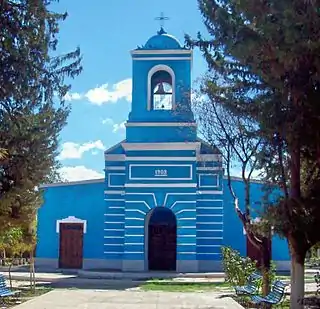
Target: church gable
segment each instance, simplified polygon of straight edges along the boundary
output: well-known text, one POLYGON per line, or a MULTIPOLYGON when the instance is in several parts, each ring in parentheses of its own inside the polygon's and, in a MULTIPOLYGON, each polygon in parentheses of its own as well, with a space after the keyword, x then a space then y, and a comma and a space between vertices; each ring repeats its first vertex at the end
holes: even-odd
POLYGON ((123 148, 121 144, 126 142, 126 140, 122 140, 122 141, 115 145, 105 151, 106 156, 108 154, 123 154, 125 153, 123 148))
POLYGON ((215 146, 213 146, 209 144, 200 138, 197 138, 197 141, 201 143, 200 150, 200 154, 221 154, 220 150, 215 146))

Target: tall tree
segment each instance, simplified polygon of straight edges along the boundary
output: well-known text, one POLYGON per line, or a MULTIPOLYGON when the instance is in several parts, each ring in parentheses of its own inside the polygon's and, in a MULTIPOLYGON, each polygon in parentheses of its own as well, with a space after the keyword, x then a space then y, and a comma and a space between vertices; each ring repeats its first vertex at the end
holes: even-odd
POLYGON ((233 99, 224 104, 234 112, 256 118, 261 130, 261 135, 271 147, 267 154, 276 154, 265 159, 269 164, 272 175, 268 174, 268 179, 274 178, 277 173, 284 195, 276 207, 270 208, 274 214, 274 224, 278 227, 277 231, 286 237, 290 248, 292 265, 291 282, 291 308, 301 308, 300 300, 304 297, 304 261, 307 250, 320 239, 320 235, 317 231, 320 221, 319 206, 320 196, 319 186, 320 148, 320 129, 319 125, 320 107, 317 101, 320 93, 320 18, 319 11, 320 1, 282 0, 268 0, 264 1, 248 0, 241 1, 233 0, 198 0, 200 10, 211 38, 207 40, 200 35, 195 41, 187 36, 188 45, 200 47, 210 69, 219 72, 229 83, 224 90, 233 99))
MULTIPOLYGON (((235 210, 244 227, 247 236, 250 242, 261 253, 259 263, 263 276, 263 292, 265 296, 269 291, 269 276, 271 263, 270 232, 270 226, 264 223, 264 229, 258 228, 261 223, 257 224, 252 216, 251 185, 252 179, 252 175, 258 176, 262 173, 259 167, 259 156, 264 147, 262 139, 258 134, 259 127, 254 119, 232 113, 229 109, 225 108, 224 103, 228 101, 228 94, 220 91, 215 86, 212 80, 219 80, 219 83, 226 85, 223 81, 223 77, 214 72, 202 79, 199 95, 195 96, 194 105, 194 111, 199 125, 200 133, 208 143, 220 150, 223 158, 224 166, 226 170, 228 187, 234 202, 235 210), (239 169, 244 186, 244 211, 239 207, 239 199, 233 187, 231 173, 233 168, 239 169)), ((256 214, 263 212, 263 208, 255 210, 256 214)), ((263 206, 265 197, 263 197, 261 203, 263 206)))
POLYGON ((6 156, 0 158, 0 212, 1 228, 5 227, 5 223, 20 223, 25 220, 34 220, 35 208, 39 206, 40 192, 35 189, 51 177, 57 164, 56 159, 59 133, 66 122, 70 109, 65 103, 63 99, 70 87, 68 81, 78 75, 82 70, 80 52, 79 48, 64 55, 57 55, 58 36, 60 28, 60 23, 67 17, 66 13, 62 14, 51 11, 49 7, 55 1, 43 0, 24 0, 16 1, 0 0, 0 125, 0 149, 6 149, 6 156))

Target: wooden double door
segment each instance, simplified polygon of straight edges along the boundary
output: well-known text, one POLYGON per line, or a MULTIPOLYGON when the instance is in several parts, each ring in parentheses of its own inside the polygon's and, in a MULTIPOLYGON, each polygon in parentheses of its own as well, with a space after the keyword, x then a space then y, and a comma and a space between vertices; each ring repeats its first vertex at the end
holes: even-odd
POLYGON ((154 224, 149 224, 148 239, 148 258, 149 270, 162 271, 176 271, 177 231, 176 225, 154 224))
POLYGON ((60 237, 59 260, 59 268, 77 269, 81 269, 83 264, 83 223, 60 223, 60 237))

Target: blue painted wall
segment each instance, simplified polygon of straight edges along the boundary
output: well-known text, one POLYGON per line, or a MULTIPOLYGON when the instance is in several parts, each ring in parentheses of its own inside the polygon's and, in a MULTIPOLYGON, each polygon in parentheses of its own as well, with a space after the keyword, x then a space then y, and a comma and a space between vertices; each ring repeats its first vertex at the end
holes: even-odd
POLYGON ((59 258, 59 235, 56 231, 56 221, 66 218, 69 216, 74 216, 78 218, 87 220, 87 232, 84 236, 84 259, 100 259, 104 258, 103 254, 104 218, 105 205, 104 196, 104 182, 98 183, 81 184, 69 185, 64 185, 44 188, 44 203, 38 212, 38 241, 36 251, 36 256, 42 258, 59 258))
MULTIPOLYGON (((244 257, 246 254, 246 242, 242 224, 235 211, 234 206, 233 199, 228 188, 226 179, 224 179, 224 227, 224 245, 229 246, 239 251, 244 257)), ((272 259, 276 261, 286 261, 290 260, 288 245, 285 239, 280 239, 278 235, 274 235, 272 241, 272 259)), ((261 183, 252 183, 251 186, 250 193, 251 197, 252 217, 257 217, 261 211, 258 203, 261 202, 263 195, 261 183)), ((232 180, 232 186, 239 200, 239 207, 244 210, 244 183, 240 180, 232 180)))

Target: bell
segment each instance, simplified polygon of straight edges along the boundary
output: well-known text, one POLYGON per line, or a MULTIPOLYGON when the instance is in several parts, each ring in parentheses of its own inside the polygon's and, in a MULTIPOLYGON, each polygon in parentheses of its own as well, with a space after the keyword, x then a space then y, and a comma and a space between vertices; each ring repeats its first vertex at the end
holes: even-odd
POLYGON ((164 89, 164 86, 162 82, 158 84, 158 88, 156 92, 153 94, 158 95, 164 95, 171 94, 170 92, 166 92, 164 89))

